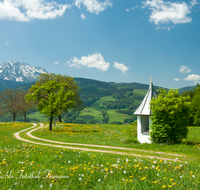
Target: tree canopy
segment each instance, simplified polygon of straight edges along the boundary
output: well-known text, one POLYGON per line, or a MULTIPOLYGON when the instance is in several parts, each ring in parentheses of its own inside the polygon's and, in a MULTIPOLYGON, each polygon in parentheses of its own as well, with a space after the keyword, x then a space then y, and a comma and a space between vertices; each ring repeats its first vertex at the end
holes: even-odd
POLYGON ((75 83, 71 77, 46 73, 40 75, 34 85, 33 84, 29 90, 28 95, 26 96, 28 100, 32 100, 36 102, 38 110, 43 114, 50 117, 49 129, 52 130, 52 123, 53 117, 58 116, 60 116, 63 112, 67 112, 71 109, 78 109, 82 107, 82 102, 80 99, 79 94, 79 90, 75 83))
POLYGON ((186 101, 190 98, 188 97, 184 97, 179 95, 178 90, 169 89, 171 90, 167 91, 164 89, 160 89, 157 98, 152 98, 150 106, 151 104, 152 115, 151 119, 152 123, 150 126, 150 136, 152 141, 156 143, 177 143, 182 141, 182 139, 187 137, 188 131, 187 127, 189 114, 189 108, 190 102, 186 101))

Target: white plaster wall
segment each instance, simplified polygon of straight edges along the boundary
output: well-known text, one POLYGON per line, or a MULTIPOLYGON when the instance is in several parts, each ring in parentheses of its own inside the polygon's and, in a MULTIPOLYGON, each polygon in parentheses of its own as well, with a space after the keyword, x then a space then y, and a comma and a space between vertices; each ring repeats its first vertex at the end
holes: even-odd
MULTIPOLYGON (((142 134, 141 131, 141 117, 139 116, 137 116, 137 138, 140 143, 146 143, 151 144, 151 141, 148 139, 150 138, 149 134, 142 134)), ((150 120, 150 118, 148 119, 150 120)), ((150 123, 150 121, 148 122, 150 123)))

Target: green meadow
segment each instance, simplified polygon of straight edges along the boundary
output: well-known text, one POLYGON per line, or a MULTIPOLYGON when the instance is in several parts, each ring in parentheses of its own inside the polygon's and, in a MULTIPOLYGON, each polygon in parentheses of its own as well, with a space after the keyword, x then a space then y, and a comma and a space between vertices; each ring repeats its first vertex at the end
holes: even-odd
POLYGON ((66 190, 67 189, 95 189, 99 190, 116 189, 142 189, 140 190, 148 189, 156 190, 165 189, 189 189, 196 190, 200 189, 200 127, 189 127, 189 133, 188 137, 183 143, 178 145, 138 144, 135 139, 136 135, 136 125, 95 125, 64 124, 56 123, 53 127, 53 131, 49 131, 47 123, 41 128, 31 133, 33 135, 45 139, 60 141, 57 145, 65 143, 82 143, 82 145, 74 144, 68 146, 75 147, 92 149, 87 151, 53 147, 56 143, 32 139, 26 135, 29 130, 20 133, 20 137, 31 141, 49 144, 49 146, 42 145, 25 142, 18 140, 14 137, 15 133, 34 125, 27 123, 14 122, 16 123, 0 123, 0 186, 1 190, 5 190, 50 189, 66 190), (101 145, 130 148, 130 150, 123 150, 112 148, 101 147, 101 145), (95 144, 100 147, 90 147, 89 144, 95 144), (113 152, 111 153, 101 153, 106 150, 113 152), (141 156, 132 156, 129 154, 137 154, 141 156), (157 159, 153 156, 164 157, 157 159), (97 152, 91 151, 97 148, 97 152), (118 154, 114 153, 116 150, 118 154))
MULTIPOLYGON (((118 100, 110 96, 105 96, 96 101, 89 107, 85 107, 84 110, 90 110, 87 112, 82 110, 77 118, 78 119, 84 120, 87 122, 93 120, 97 123, 102 123, 102 120, 103 118, 101 114, 102 107, 104 106, 103 103, 103 102, 110 101, 116 101, 118 100), (94 119, 88 118, 88 116, 94 117, 94 119)), ((123 122, 125 118, 130 118, 132 117, 128 115, 124 116, 124 114, 120 113, 115 113, 116 109, 107 109, 107 112, 109 116, 109 123, 116 122, 123 122)), ((32 118, 36 118, 43 122, 47 121, 49 119, 42 114, 37 111, 27 115, 30 119, 32 118)), ((139 90, 142 91, 144 90, 139 90)))

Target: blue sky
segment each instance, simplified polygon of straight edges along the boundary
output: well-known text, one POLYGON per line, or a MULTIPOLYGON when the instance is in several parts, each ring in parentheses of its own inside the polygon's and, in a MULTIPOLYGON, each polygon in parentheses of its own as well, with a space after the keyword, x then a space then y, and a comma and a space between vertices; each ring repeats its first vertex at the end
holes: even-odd
POLYGON ((163 0, 60 0, 0 0, 0 63, 11 61, 16 61, 25 62, 33 66, 41 66, 49 72, 59 74, 64 74, 73 77, 80 77, 94 79, 109 82, 136 82, 148 84, 151 74, 155 85, 170 88, 178 88, 195 85, 196 81, 200 83, 200 0, 167 1, 163 0))

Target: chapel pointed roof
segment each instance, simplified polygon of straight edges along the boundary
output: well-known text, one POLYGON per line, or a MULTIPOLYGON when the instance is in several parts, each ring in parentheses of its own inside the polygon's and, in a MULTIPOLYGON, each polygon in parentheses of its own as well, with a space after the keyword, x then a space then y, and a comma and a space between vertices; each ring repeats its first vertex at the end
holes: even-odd
POLYGON ((145 96, 142 102, 138 108, 134 113, 136 115, 151 115, 150 103, 152 98, 155 97, 156 99, 156 91, 154 90, 153 83, 152 79, 150 79, 150 83, 149 88, 146 95, 145 96))

